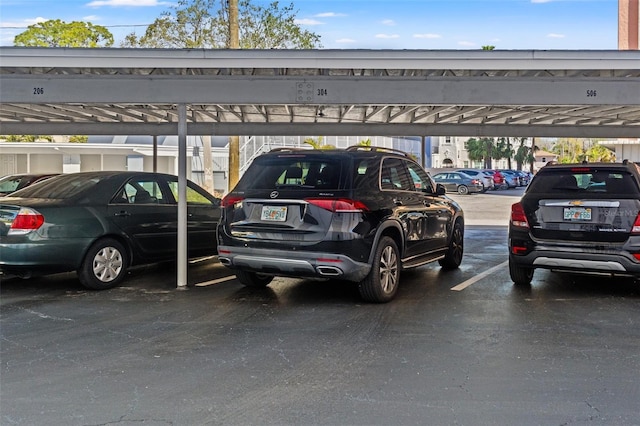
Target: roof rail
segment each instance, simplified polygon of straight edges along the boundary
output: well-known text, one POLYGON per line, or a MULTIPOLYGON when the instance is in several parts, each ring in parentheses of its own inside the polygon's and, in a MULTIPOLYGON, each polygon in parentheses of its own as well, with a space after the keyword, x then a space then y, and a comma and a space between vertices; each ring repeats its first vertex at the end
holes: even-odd
POLYGON ((305 148, 291 147, 275 147, 277 148, 272 148, 269 152, 288 151, 306 151, 310 150, 305 148))
POLYGON ((391 148, 372 146, 353 145, 346 148, 345 151, 363 151, 378 152, 382 152, 393 153, 405 156, 405 157, 409 157, 409 154, 407 152, 391 148))

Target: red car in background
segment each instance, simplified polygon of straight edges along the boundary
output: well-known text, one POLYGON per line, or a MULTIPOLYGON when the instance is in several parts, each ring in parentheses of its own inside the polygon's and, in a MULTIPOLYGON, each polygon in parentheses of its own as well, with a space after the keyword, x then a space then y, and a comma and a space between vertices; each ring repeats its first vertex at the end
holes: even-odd
POLYGON ((492 170, 488 169, 490 170, 483 170, 483 174, 484 173, 493 178, 495 187, 497 189, 504 189, 508 187, 507 184, 506 180, 504 176, 500 171, 496 170, 492 170))

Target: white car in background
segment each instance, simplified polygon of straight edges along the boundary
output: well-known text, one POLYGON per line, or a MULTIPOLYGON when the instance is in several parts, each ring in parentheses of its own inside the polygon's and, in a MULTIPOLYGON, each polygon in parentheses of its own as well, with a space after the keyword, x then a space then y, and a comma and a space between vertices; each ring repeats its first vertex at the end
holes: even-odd
POLYGON ((486 192, 488 190, 492 190, 496 189, 494 181, 492 177, 485 174, 480 170, 476 169, 457 169, 456 172, 459 172, 476 179, 480 180, 482 183, 484 188, 482 192, 486 192))

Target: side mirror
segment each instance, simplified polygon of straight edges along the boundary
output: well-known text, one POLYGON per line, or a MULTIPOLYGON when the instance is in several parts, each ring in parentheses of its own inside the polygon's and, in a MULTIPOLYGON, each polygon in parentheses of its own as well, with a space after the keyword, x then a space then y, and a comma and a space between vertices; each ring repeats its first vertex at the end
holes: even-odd
POLYGON ((446 194, 446 190, 443 184, 438 183, 437 185, 436 183, 436 195, 444 195, 446 194))

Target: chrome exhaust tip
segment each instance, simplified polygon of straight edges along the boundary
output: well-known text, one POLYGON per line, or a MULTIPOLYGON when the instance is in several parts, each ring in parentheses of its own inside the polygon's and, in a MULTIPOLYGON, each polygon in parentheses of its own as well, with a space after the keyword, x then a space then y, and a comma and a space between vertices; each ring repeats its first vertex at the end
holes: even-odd
POLYGON ((332 277, 336 277, 341 275, 344 273, 339 268, 330 266, 318 266, 316 269, 319 275, 323 276, 332 277))

